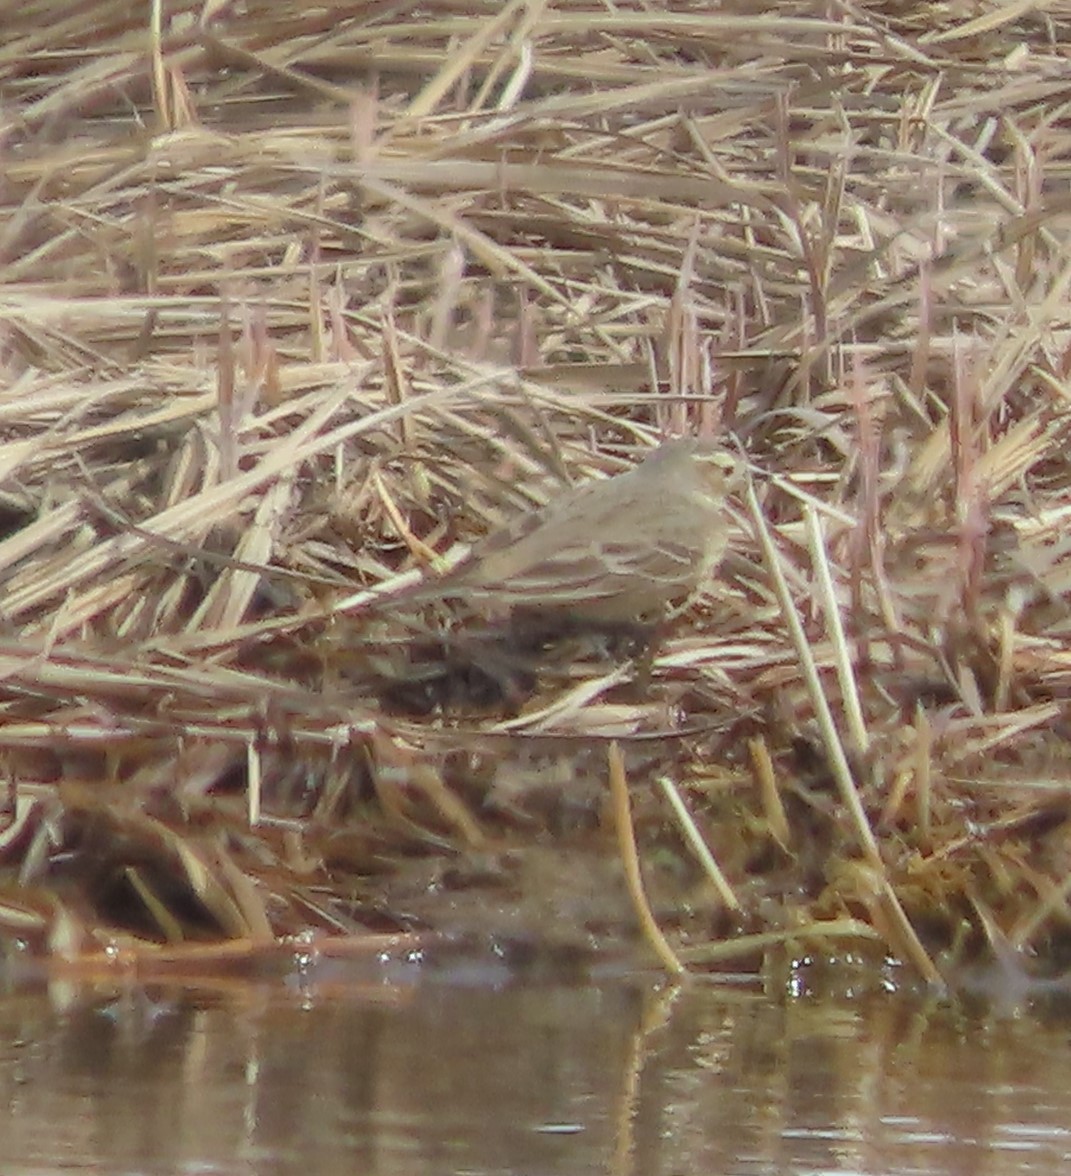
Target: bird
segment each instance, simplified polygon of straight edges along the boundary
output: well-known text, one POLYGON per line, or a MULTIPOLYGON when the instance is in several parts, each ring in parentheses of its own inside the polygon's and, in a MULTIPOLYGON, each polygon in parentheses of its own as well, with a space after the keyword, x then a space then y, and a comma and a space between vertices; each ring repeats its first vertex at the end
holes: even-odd
POLYGON ((487 616, 520 616, 540 622, 607 627, 658 624, 687 603, 720 562, 728 541, 727 495, 744 470, 744 463, 722 446, 696 437, 664 441, 630 471, 569 489, 541 509, 522 515, 477 543, 461 563, 440 578, 430 577, 397 595, 393 605, 453 602, 487 616))

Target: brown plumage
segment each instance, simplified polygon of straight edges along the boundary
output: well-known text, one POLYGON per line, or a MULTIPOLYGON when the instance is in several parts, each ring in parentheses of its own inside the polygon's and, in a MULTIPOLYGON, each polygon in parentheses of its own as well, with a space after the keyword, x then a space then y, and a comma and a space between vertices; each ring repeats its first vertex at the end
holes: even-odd
POLYGON ((439 580, 430 579, 395 598, 394 605, 453 600, 473 611, 494 615, 513 611, 546 620, 566 620, 609 626, 661 620, 674 606, 685 602, 719 563, 727 541, 726 495, 742 464, 721 447, 691 438, 663 443, 640 464, 625 473, 569 490, 540 510, 524 516, 479 543, 462 563, 439 580))

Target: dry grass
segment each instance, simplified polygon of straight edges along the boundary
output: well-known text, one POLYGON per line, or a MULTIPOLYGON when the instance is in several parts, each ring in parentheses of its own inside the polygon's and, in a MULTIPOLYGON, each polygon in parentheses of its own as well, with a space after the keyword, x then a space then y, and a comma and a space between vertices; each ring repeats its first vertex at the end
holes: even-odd
POLYGON ((437 4, 229 2, 156 5, 26 0, 0 44, 0 740, 10 797, 0 921, 9 934, 69 955, 112 943, 228 936, 247 943, 301 928, 395 929, 390 890, 368 876, 401 877, 416 852, 494 854, 554 822, 584 825, 612 764, 632 782, 641 844, 676 846, 666 814, 689 814, 713 847, 714 900, 665 898, 659 915, 686 958, 753 960, 799 941, 872 936, 932 981, 987 936, 1056 959, 1068 942, 1068 760, 1063 716, 1069 687, 1068 251, 1066 41, 1048 10, 938 4, 747 7, 577 1, 437 4), (560 483, 616 471, 661 435, 735 433, 760 474, 735 509, 735 542, 721 582, 674 628, 641 688, 631 665, 560 649, 507 699, 470 675, 481 645, 444 657, 441 640, 369 609, 363 594, 544 499, 560 483), (650 776, 676 795, 675 810, 636 785, 650 776))

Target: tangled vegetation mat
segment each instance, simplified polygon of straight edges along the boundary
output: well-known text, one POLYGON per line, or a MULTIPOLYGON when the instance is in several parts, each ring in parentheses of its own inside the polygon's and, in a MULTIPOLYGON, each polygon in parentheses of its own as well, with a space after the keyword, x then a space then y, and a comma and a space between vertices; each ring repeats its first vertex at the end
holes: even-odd
POLYGON ((143 962, 222 942, 240 955, 302 931, 359 943, 372 934, 467 933, 584 950, 645 934, 665 966, 759 972, 774 962, 860 950, 931 982, 992 951, 1017 966, 1058 968, 1068 944, 1069 459, 1068 24, 1058 7, 958 3, 666 3, 529 0, 400 3, 25 1, 5 15, 0 60, 0 736, 6 796, 0 929, 9 951, 79 960, 124 947, 143 962), (729 549, 716 579, 652 642, 593 641, 575 632, 519 649, 493 625, 390 606, 395 591, 569 486, 625 470, 665 436, 723 438, 750 466, 728 509, 729 549))

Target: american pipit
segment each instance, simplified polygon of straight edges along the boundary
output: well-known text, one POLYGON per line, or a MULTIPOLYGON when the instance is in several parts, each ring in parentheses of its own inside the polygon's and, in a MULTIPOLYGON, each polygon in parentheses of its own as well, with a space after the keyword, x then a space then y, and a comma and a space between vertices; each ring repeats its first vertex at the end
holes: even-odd
POLYGON ((728 528, 725 497, 742 464, 722 448, 694 438, 664 442, 631 471, 570 490, 540 510, 523 516, 478 544, 464 561, 439 580, 430 579, 397 597, 394 604, 452 600, 483 614, 520 614, 543 621, 568 621, 608 627, 656 622, 690 598, 719 562, 727 542, 728 528))

